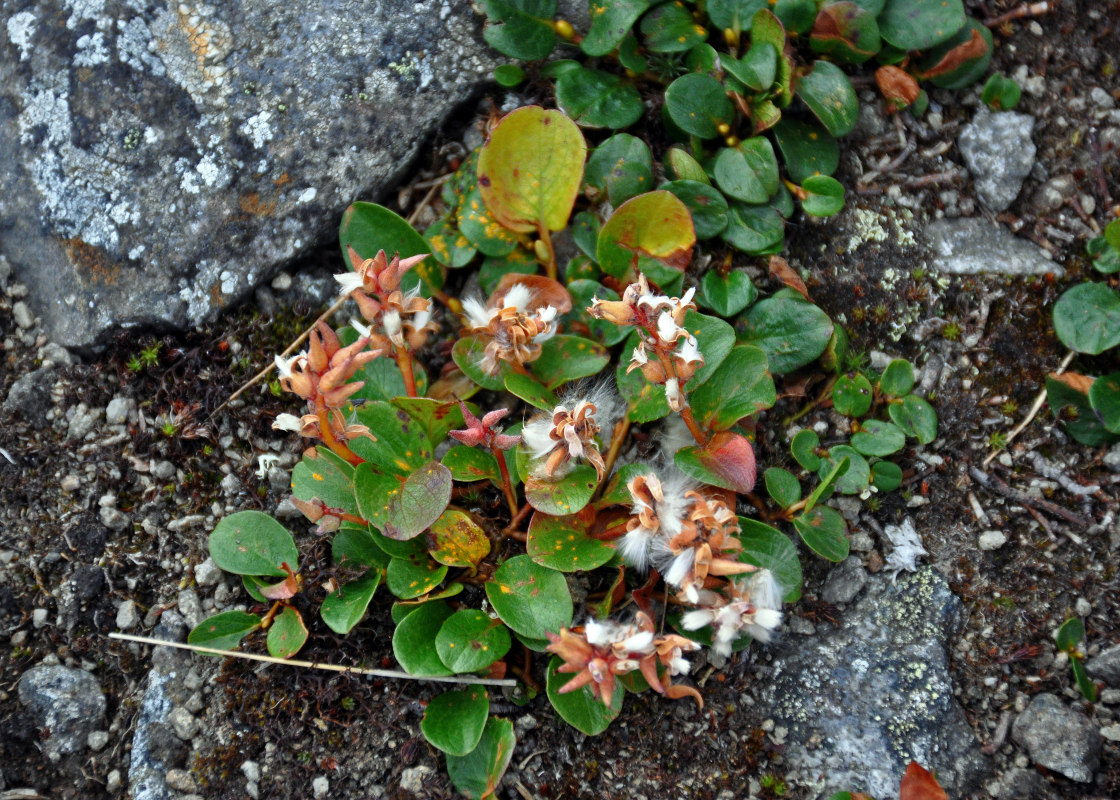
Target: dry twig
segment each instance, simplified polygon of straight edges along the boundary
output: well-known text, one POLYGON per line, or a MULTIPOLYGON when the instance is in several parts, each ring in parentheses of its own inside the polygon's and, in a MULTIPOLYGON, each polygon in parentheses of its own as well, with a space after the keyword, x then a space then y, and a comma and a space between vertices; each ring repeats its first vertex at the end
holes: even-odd
MULTIPOLYGON (((1005 449, 1021 433, 1039 412, 1046 400, 1046 391, 1044 387, 1034 401, 1026 417, 1008 434, 1005 444, 1005 449)), ((1072 361, 1075 353, 1071 350, 1053 374, 1058 375, 1064 372, 1072 361)), ((992 451, 982 462, 982 466, 986 466, 1001 452, 997 449, 992 451)))

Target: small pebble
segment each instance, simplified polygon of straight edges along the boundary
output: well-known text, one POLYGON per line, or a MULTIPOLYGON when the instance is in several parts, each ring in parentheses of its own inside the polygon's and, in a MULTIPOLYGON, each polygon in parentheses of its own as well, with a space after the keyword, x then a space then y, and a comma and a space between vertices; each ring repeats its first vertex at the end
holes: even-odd
POLYGON ((276 291, 281 292, 286 291, 292 286, 292 278, 290 274, 282 271, 275 276, 271 283, 271 288, 276 291))
POLYGON ((49 612, 44 608, 37 608, 32 611, 32 621, 34 629, 39 629, 47 624, 49 612))
POLYGON ((60 489, 67 494, 75 493, 81 486, 81 480, 77 475, 69 474, 62 478, 60 482, 60 489))
POLYGON ((22 301, 18 301, 12 307, 12 315, 14 320, 19 327, 23 329, 30 329, 34 324, 34 318, 27 304, 22 301))
POLYGON ((210 586, 215 584, 221 579, 222 571, 209 556, 207 559, 196 566, 194 570, 195 578, 199 586, 210 586))
POLYGON ((166 776, 166 783, 168 787, 176 791, 188 793, 194 793, 198 791, 198 786, 190 772, 182 769, 172 769, 167 771, 166 776))
POLYGON ((258 762, 251 760, 246 760, 241 764, 240 769, 247 781, 259 783, 260 779, 260 768, 258 762))
POLYGON ((313 797, 318 798, 323 798, 329 793, 329 782, 326 776, 317 776, 312 782, 313 797))
POLYGON ((136 627, 140 620, 136 604, 133 600, 129 599, 122 603, 118 610, 116 618, 116 624, 117 628, 123 631, 129 631, 136 627))
POLYGON ((1089 601, 1082 597, 1083 598, 1078 598, 1075 604, 1075 611, 1078 616, 1082 617, 1086 617, 1092 612, 1092 606, 1089 601))
POLYGON ((94 751, 99 751, 105 747, 109 739, 109 734, 105 731, 94 731, 88 734, 87 741, 88 747, 94 751))
POLYGON ((116 793, 122 788, 122 778, 120 770, 114 768, 108 775, 106 779, 106 789, 111 793, 116 793))
POLYGON ((189 741, 194 737, 198 730, 198 722, 191 713, 184 708, 176 708, 171 711, 168 718, 177 736, 184 741, 189 741))
POLYGON ((980 549, 986 551, 996 550, 1002 547, 1007 541, 1007 537, 1002 531, 994 530, 989 530, 980 534, 978 544, 980 549))

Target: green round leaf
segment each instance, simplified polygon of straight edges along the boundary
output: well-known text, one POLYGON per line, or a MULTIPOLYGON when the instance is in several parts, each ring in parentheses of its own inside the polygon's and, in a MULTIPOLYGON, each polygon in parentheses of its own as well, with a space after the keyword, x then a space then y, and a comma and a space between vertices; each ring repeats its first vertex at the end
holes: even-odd
POLYGON ((546 632, 556 632, 572 623, 573 605, 564 576, 560 573, 538 565, 527 555, 519 555, 509 559, 496 570, 491 580, 485 584, 487 597, 500 618, 515 632, 532 639, 546 639, 546 632))
POLYGON ((877 17, 882 38, 901 50, 925 50, 950 38, 964 26, 966 21, 962 0, 938 0, 934 2, 915 2, 911 0, 887 0, 882 11, 877 17))
POLYGON ((287 564, 295 573, 299 570, 299 554, 291 533, 272 517, 259 511, 241 511, 222 519, 209 536, 209 551, 216 564, 225 571, 241 575, 287 577, 288 573, 280 565, 287 564))
POLYGON ((733 316, 755 302, 759 292, 745 271, 733 270, 723 276, 715 269, 707 271, 701 281, 698 302, 703 306, 711 309, 721 316, 726 317, 733 316))
POLYGON ((693 157, 680 147, 673 147, 666 153, 665 160, 667 175, 678 181, 688 180, 710 185, 710 180, 704 169, 693 157))
POLYGON ((586 464, 579 464, 568 474, 557 480, 540 479, 530 475, 525 478, 525 500, 534 508, 547 514, 562 516, 578 513, 590 500, 598 483, 596 471, 586 464))
POLYGON ((892 423, 873 419, 864 422, 859 432, 852 435, 850 444, 863 455, 880 457, 890 455, 899 451, 905 446, 905 433, 892 423))
POLYGON ((1055 331, 1064 345, 1078 352, 1096 355, 1120 343, 1120 296, 1102 283, 1084 283, 1065 292, 1055 304, 1053 315, 1055 331))
POLYGON ((363 618, 383 575, 381 569, 372 569, 361 577, 343 585, 324 599, 320 612, 325 623, 338 634, 345 635, 363 618))
POLYGON ((561 517, 548 514, 536 513, 532 518, 527 535, 526 551, 535 563, 562 572, 589 571, 608 562, 615 554, 614 548, 597 539, 588 536, 585 527, 575 517, 561 517))
POLYGON ((357 466, 354 475, 354 494, 357 499, 358 513, 371 524, 379 528, 384 527, 388 517, 388 506, 386 500, 394 493, 400 493, 401 480, 397 477, 375 470, 368 462, 357 466))
POLYGON ((289 659, 300 650, 308 638, 308 631, 299 612, 293 607, 285 606, 281 612, 274 618, 268 630, 266 641, 268 652, 275 658, 289 659))
POLYGON ((447 774, 457 790, 471 800, 484 800, 492 798, 511 760, 516 741, 512 723, 507 720, 492 717, 487 720, 481 739, 475 749, 465 756, 447 755, 447 774))
POLYGON ((821 460, 815 451, 820 445, 819 437, 813 429, 803 429, 794 436, 791 442, 791 453, 796 461, 805 469, 814 472, 820 468, 821 460))
POLYGON ((488 256, 501 257, 508 255, 516 249, 519 243, 515 233, 495 219, 486 206, 480 189, 476 187, 465 196, 458 212, 457 224, 466 245, 488 256))
POLYGON ((617 208, 601 229, 597 245, 597 260, 605 273, 620 279, 635 279, 634 270, 649 274, 656 281, 655 270, 682 273, 691 260, 693 246, 696 240, 692 219, 687 207, 674 194, 659 189, 630 199, 617 208))
POLYGON ((1021 95, 1021 91, 1017 83, 1013 80, 1005 77, 999 73, 995 73, 989 79, 983 88, 980 99, 993 110, 1000 111, 1012 110, 1019 102, 1021 95))
POLYGON ((740 419, 771 407, 776 401, 776 391, 773 379, 769 372, 766 354, 760 348, 750 345, 740 345, 735 347, 711 377, 691 395, 690 401, 697 422, 711 430, 725 430, 731 428, 740 419))
MULTIPOLYGON (((731 325, 719 318, 689 310, 685 315, 683 327, 696 338, 705 360, 703 366, 696 371, 685 387, 687 391, 692 392, 709 380, 727 357, 735 344, 735 332, 731 325)), ((663 392, 663 387, 658 387, 663 392)))
POLYGON ((793 33, 800 34, 806 33, 812 27, 817 14, 817 4, 812 0, 777 0, 773 8, 773 12, 787 29, 793 33))
POLYGON ((753 44, 743 58, 738 60, 731 56, 721 56, 721 62, 725 70, 747 87, 759 92, 767 90, 774 82, 777 72, 779 54, 773 45, 767 42, 761 41, 753 44))
POLYGON ((504 387, 504 375, 508 370, 508 365, 504 362, 499 362, 499 368, 496 374, 492 375, 483 370, 482 363, 489 337, 481 334, 470 335, 457 340, 452 349, 452 357, 456 364, 465 375, 481 387, 491 391, 501 391, 504 387))
POLYGON ((726 228, 728 220, 727 212, 728 206, 723 194, 708 184, 690 180, 679 180, 663 184, 659 188, 672 193, 686 206, 692 218, 696 237, 700 239, 710 238, 719 234, 726 228))
POLYGON ((809 195, 802 200, 802 207, 807 214, 819 217, 827 217, 836 214, 843 208, 845 192, 843 186, 832 177, 820 175, 806 178, 801 187, 809 195))
POLYGON ((437 261, 444 265, 455 268, 464 266, 472 260, 477 253, 477 248, 454 226, 449 218, 442 218, 431 225, 424 233, 424 237, 437 261))
POLYGON ((432 461, 413 472, 403 483, 399 491, 390 495, 387 518, 382 532, 390 538, 398 540, 410 539, 420 534, 439 518, 450 502, 453 480, 450 470, 438 462, 432 461))
POLYGON ((1104 238, 1109 247, 1120 252, 1120 219, 1114 219, 1105 226, 1104 231, 1104 238))
POLYGON ((736 202, 729 205, 728 224, 720 235, 728 243, 749 255, 763 255, 779 252, 784 243, 785 224, 783 219, 773 207, 744 205, 736 202))
POLYGON ((908 394, 912 390, 915 380, 913 366, 905 359, 894 359, 888 364, 879 381, 879 390, 885 397, 902 397, 908 394))
POLYGON ((916 438, 922 445, 931 443, 937 437, 937 416, 935 411, 929 403, 922 398, 912 395, 908 395, 899 403, 891 404, 888 409, 888 413, 892 421, 909 436, 916 438))
POLYGON ((476 672, 485 669, 507 653, 511 645, 510 633, 501 621, 493 619, 480 610, 463 609, 456 612, 445 621, 435 639, 435 646, 440 658, 446 667, 458 674, 476 672))
POLYGON ((391 402, 393 406, 403 411, 423 429, 430 443, 438 444, 447 438, 448 431, 465 427, 461 410, 457 402, 437 400, 425 397, 396 397, 391 402))
POLYGON ((794 526, 807 546, 821 557, 836 563, 842 562, 849 555, 849 544, 846 525, 842 516, 828 506, 819 506, 793 519, 794 526))
POLYGON ((552 388, 576 379, 596 375, 606 367, 610 360, 610 355, 604 346, 591 340, 576 336, 566 335, 558 335, 550 338, 542 344, 541 356, 530 365, 534 374, 552 388))
POLYGON ((525 71, 518 64, 505 64, 494 69, 494 79, 500 85, 507 88, 512 88, 517 86, 525 80, 525 71))
POLYGON ((645 111, 645 107, 637 90, 633 85, 623 82, 620 76, 598 70, 581 67, 564 73, 556 82, 556 96, 558 105, 577 123, 585 127, 619 129, 627 127, 637 121, 645 111))
POLYGON ((631 421, 640 423, 653 421, 664 417, 671 413, 663 386, 648 382, 639 369, 627 372, 634 351, 640 339, 639 331, 633 330, 622 348, 620 360, 615 372, 616 384, 620 394, 628 405, 628 415, 631 421))
POLYGON ((833 406, 838 413, 854 418, 861 417, 869 411, 873 398, 873 390, 870 382, 862 373, 840 375, 832 389, 833 406))
POLYGON ((633 25, 650 4, 650 0, 589 0, 588 11, 591 24, 589 31, 580 43, 580 47, 588 56, 601 56, 606 55, 619 46, 633 25))
POLYGON ((491 548, 490 541, 485 531, 464 511, 457 509, 448 509, 431 525, 427 538, 428 551, 433 559, 447 566, 475 568, 489 553, 491 548))
POLYGON ((716 157, 713 169, 713 176, 717 185, 727 196, 752 204, 761 204, 767 202, 771 196, 777 192, 779 184, 778 164, 770 141, 762 136, 744 140, 735 148, 721 148, 716 157))
POLYGON ((1088 396, 1092 407, 1100 417, 1105 428, 1113 433, 1120 433, 1120 372, 1101 377, 1095 380, 1090 388, 1088 396))
POLYGON ((730 124, 734 116, 734 109, 721 84, 709 75, 698 73, 689 73, 676 78, 665 90, 665 107, 672 121, 687 133, 705 139, 715 138, 719 133, 718 126, 724 123, 730 124))
POLYGON ((536 232, 539 226, 555 232, 566 227, 581 184, 586 145, 578 126, 559 111, 527 106, 516 110, 505 116, 491 132, 479 155, 478 184, 486 207, 497 222, 515 232, 536 232))
POLYGON ((1059 380, 1049 377, 1046 380, 1047 401, 1055 415, 1068 406, 1072 406, 1076 415, 1072 420, 1066 422, 1065 429, 1075 440, 1082 444, 1093 447, 1114 442, 1118 437, 1105 428, 1090 405, 1087 395, 1076 390, 1059 380))
POLYGON ((1074 617, 1065 621, 1055 634, 1056 642, 1058 649, 1068 652, 1075 650, 1084 637, 1085 633, 1083 624, 1079 618, 1074 617))
POLYGON ((496 458, 489 452, 478 448, 461 445, 455 445, 450 448, 441 461, 450 471, 455 481, 470 482, 481 480, 500 481, 500 474, 496 458))
POLYGON ((801 488, 800 483, 796 477, 788 471, 777 467, 770 467, 764 473, 764 481, 769 495, 784 509, 798 502, 801 498, 801 488))
POLYGON ((852 132, 858 120, 858 99, 849 79, 838 66, 826 61, 816 61, 811 72, 802 77, 796 87, 796 93, 805 103, 833 137, 840 137, 852 132))
POLYGON ((758 346, 767 354, 771 371, 777 374, 788 373, 811 362, 821 355, 831 338, 833 325, 827 314, 815 305, 796 296, 784 295, 780 292, 751 306, 741 318, 741 340, 758 346))
MULTIPOLYGON (((356 421, 370 429, 372 437, 358 437, 350 441, 351 448, 360 456, 380 471, 402 479, 432 459, 432 446, 421 426, 404 411, 384 402, 363 403, 358 409, 356 421)), ((319 448, 321 454, 326 448, 319 448)))
POLYGON ((564 662, 554 654, 549 664, 546 681, 546 690, 548 698, 557 712, 566 722, 587 735, 592 736, 602 733, 619 714, 622 707, 625 691, 622 685, 616 680, 609 707, 604 704, 601 699, 595 697, 588 685, 562 694, 559 690, 575 677, 574 674, 557 672, 564 662))
POLYGON ((871 479, 872 483, 878 490, 886 492, 893 491, 900 486, 903 478, 902 469, 895 463, 888 461, 878 461, 872 464, 871 479))
POLYGON ((260 626, 262 620, 259 616, 241 611, 227 611, 212 616, 204 620, 189 633, 188 640, 189 644, 221 650, 231 650, 237 647, 242 638, 260 626))
POLYGON ((412 675, 425 676, 443 676, 453 674, 441 661, 436 648, 433 644, 445 620, 451 616, 451 609, 442 600, 422 604, 402 619, 397 625, 392 638, 394 656, 403 669, 412 675))
POLYGON ((644 141, 628 134, 620 133, 609 138, 593 151, 586 164, 584 176, 585 191, 594 198, 604 193, 612 206, 617 206, 629 199, 653 187, 652 155, 644 141))
MULTIPOLYGON (((421 254, 431 253, 431 248, 422 236, 405 220, 394 212, 380 205, 364 202, 355 202, 345 210, 339 230, 339 239, 344 264, 350 264, 347 247, 351 245, 362 259, 374 258, 379 250, 384 250, 390 259, 397 252, 403 258, 421 254)), ((443 285, 443 274, 435 258, 427 258, 404 274, 400 285, 401 291, 409 291, 422 284, 426 293, 443 285)))
POLYGON ((463 690, 449 691, 435 697, 429 702, 420 725, 422 732, 429 743, 451 756, 465 756, 478 747, 489 715, 490 702, 486 689, 477 685, 463 690))
POLYGON ((740 533, 737 538, 743 546, 737 560, 770 570, 782 591, 783 600, 788 603, 796 602, 801 597, 802 571, 796 547, 787 535, 770 526, 751 518, 739 517, 740 533))
POLYGON ((343 522, 341 528, 331 541, 332 559, 336 565, 348 567, 386 567, 390 558, 377 544, 372 533, 367 526, 349 522, 343 522))
POLYGON ((392 594, 401 599, 411 599, 426 594, 436 588, 446 576, 448 567, 436 563, 425 554, 411 557, 393 558, 386 569, 386 583, 392 594))
POLYGON ((328 507, 339 508, 349 513, 354 513, 359 510, 355 500, 354 479, 354 468, 323 446, 310 453, 306 453, 293 470, 291 482, 293 494, 298 500, 311 501, 317 498, 323 501, 328 507))
POLYGON ((870 481, 870 466, 865 458, 856 450, 846 444, 830 448, 827 458, 822 459, 822 464, 818 471, 818 476, 824 479, 842 459, 847 458, 849 462, 847 470, 840 475, 835 485, 838 492, 849 495, 858 494, 866 489, 870 481))
POLYGON ((784 159, 787 172, 793 181, 799 183, 815 175, 830 175, 837 169, 839 162, 839 146, 834 137, 818 124, 800 120, 784 115, 772 129, 775 139, 784 159))
POLYGON ((821 8, 812 30, 810 44, 814 51, 848 63, 863 63, 876 54, 881 46, 879 30, 874 15, 854 2, 829 2, 821 8))
POLYGON ((746 438, 738 434, 723 431, 714 435, 704 447, 691 446, 680 449, 674 456, 674 464, 688 476, 705 483, 742 493, 750 492, 754 486, 756 478, 756 464, 753 448, 746 438))
POLYGON ((529 61, 544 59, 554 48, 556 35, 550 21, 556 12, 556 0, 479 0, 478 5, 488 18, 483 33, 484 40, 502 54, 509 57, 529 61))
MULTIPOLYGON (((1112 247, 1104 236, 1091 238, 1086 246, 1086 253, 1093 261, 1094 269, 1103 274, 1114 274, 1120 271, 1120 249, 1112 247)), ((1113 223, 1106 227, 1106 232, 1112 227, 1113 223)))
POLYGON ((661 5, 643 17, 640 27, 645 47, 652 52, 684 52, 690 50, 708 37, 708 31, 698 24, 683 4, 674 2, 661 5))

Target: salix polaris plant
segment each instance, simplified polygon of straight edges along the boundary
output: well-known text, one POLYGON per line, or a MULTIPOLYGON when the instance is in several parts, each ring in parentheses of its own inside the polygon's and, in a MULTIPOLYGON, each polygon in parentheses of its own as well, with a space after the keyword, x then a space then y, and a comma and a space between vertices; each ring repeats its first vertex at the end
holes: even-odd
MULTIPOLYGON (((784 244, 784 224, 799 203, 804 213, 822 218, 837 213, 844 205, 844 187, 832 177, 840 162, 837 140, 854 130, 859 117, 859 101, 847 71, 872 73, 889 112, 923 114, 929 103, 923 85, 959 90, 983 78, 992 56, 993 38, 986 25, 968 17, 960 0, 588 0, 589 29, 577 32, 566 20, 555 20, 556 0, 482 0, 477 4, 487 16, 484 38, 499 52, 521 62, 501 66, 494 75, 502 85, 516 86, 528 77, 554 80, 557 105, 585 129, 628 130, 644 119, 650 100, 658 107, 665 136, 679 144, 666 152, 667 189, 692 211, 698 239, 718 239, 750 256, 779 253, 784 244), (556 52, 561 59, 545 63, 556 52)), ((639 138, 619 132, 604 141, 588 163, 586 183, 616 206, 651 187, 651 152, 639 138)), ((1002 83, 995 98, 1005 109, 1014 104, 1002 83)))
MULTIPOLYGON (((414 677, 462 677, 465 686, 430 700, 420 729, 445 754, 452 782, 469 797, 492 796, 516 744, 510 721, 491 717, 489 693, 477 680, 515 676, 519 703, 543 690, 560 716, 586 734, 599 734, 619 715, 626 693, 650 691, 703 704, 701 692, 689 683, 690 657, 705 645, 724 657, 770 635, 782 619, 782 606, 799 598, 802 570, 790 535, 738 511, 752 506, 776 521, 791 522, 809 548, 836 562, 848 555, 847 530, 820 505, 858 461, 814 445, 822 481, 805 502, 792 495, 801 478, 785 472, 776 512, 757 495, 753 432, 778 395, 773 376, 808 365, 822 355, 841 364, 845 338, 806 296, 783 290, 761 301, 747 273, 724 266, 695 275, 696 223, 687 206, 669 190, 646 191, 614 207, 584 182, 588 147, 578 127, 561 112, 527 106, 498 121, 482 150, 464 161, 442 198, 447 213, 423 237, 387 208, 358 202, 344 215, 339 240, 348 270, 338 276, 341 293, 355 301, 356 317, 339 331, 320 321, 305 352, 277 362, 281 386, 305 401, 301 414, 281 413, 273 426, 300 435, 308 444, 292 475, 293 501, 315 528, 297 538, 266 514, 246 510, 223 519, 209 537, 210 554, 221 568, 241 576, 253 605, 208 618, 189 635, 193 643, 228 650, 260 631, 273 655, 290 658, 308 641, 314 609, 333 632, 348 635, 370 614, 389 612, 394 657, 414 677), (300 550, 329 536, 334 567, 325 576, 301 567, 300 550), (443 290, 450 270, 476 265, 479 290, 454 299, 443 290), (561 271, 552 237, 569 233, 583 252, 561 271), (436 348, 452 357, 438 376, 430 375, 424 357, 436 348), (640 444, 652 435, 663 447, 654 453, 640 444), (451 340, 432 341, 440 330, 452 330, 451 340)), ((892 428, 865 423, 851 443, 859 452, 887 454, 901 448, 897 437, 926 435, 894 417, 914 378, 892 364, 862 411, 887 407, 892 428)))
MULTIPOLYGON (((1065 428, 1074 439, 1085 445, 1098 446, 1120 440, 1120 371, 1097 377, 1072 371, 1047 377, 1046 385, 1048 403, 1056 415, 1068 407, 1070 412, 1065 428)), ((1055 332, 1062 343, 1077 353, 1099 355, 1120 345, 1120 295, 1106 283, 1086 281, 1065 291, 1054 306, 1053 315, 1055 332)), ((1120 273, 1120 220, 1114 219, 1106 225, 1102 235, 1087 242, 1086 250, 1095 270, 1105 275, 1120 273)))

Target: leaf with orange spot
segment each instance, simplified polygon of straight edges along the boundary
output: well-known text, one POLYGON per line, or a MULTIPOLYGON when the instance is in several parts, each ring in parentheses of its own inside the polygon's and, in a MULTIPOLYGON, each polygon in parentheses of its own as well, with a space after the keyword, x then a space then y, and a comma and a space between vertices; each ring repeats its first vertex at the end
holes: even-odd
POLYGON ((771 277, 777 279, 800 294, 807 300, 811 301, 806 285, 799 275, 782 256, 771 255, 769 261, 769 272, 771 277))
POLYGON ((969 61, 975 61, 985 56, 989 50, 989 46, 978 30, 972 29, 964 42, 954 47, 944 54, 934 63, 924 67, 919 73, 920 78, 927 79, 953 72, 969 61))
POLYGON ((490 542, 484 530, 464 511, 457 509, 447 509, 430 527, 427 539, 430 556, 440 563, 449 566, 474 568, 490 551, 490 542))
POLYGON ((566 227, 582 181, 586 144, 578 126, 560 111, 529 106, 512 111, 498 123, 480 153, 478 167, 479 189, 486 206, 497 221, 514 232, 527 233, 543 229, 558 231, 566 227))
POLYGON ((1048 377, 1063 384, 1077 392, 1087 395, 1095 382, 1097 378, 1076 373, 1066 372, 1061 374, 1051 373, 1048 377))
POLYGON ((389 501, 387 517, 383 529, 383 535, 399 541, 414 538, 438 520, 450 501, 453 480, 450 470, 438 462, 432 461, 413 472, 402 484, 400 492, 389 501))
POLYGON ((909 74, 896 66, 886 65, 876 70, 875 75, 876 83, 880 91, 888 102, 888 110, 895 111, 907 107, 917 99, 921 91, 916 80, 909 74))

